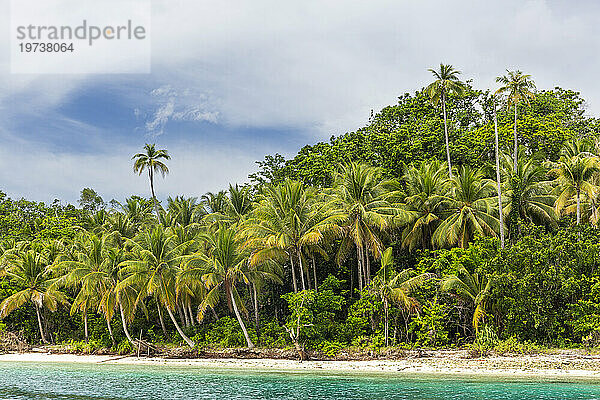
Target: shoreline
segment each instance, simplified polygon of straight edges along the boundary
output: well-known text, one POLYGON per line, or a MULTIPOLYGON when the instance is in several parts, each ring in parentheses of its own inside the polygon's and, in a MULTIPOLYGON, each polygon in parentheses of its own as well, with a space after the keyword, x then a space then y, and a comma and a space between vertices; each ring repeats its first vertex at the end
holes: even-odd
POLYGON ((437 356, 396 360, 336 361, 309 361, 301 362, 292 360, 260 358, 256 359, 213 358, 209 359, 188 358, 176 359, 153 357, 148 358, 131 356, 60 354, 37 353, 7 353, 0 355, 0 362, 33 363, 60 363, 83 364, 147 366, 182 367, 203 368, 215 370, 236 370, 262 372, 342 374, 364 375, 379 374, 397 377, 435 375, 449 377, 497 378, 559 380, 580 380, 600 382, 600 356, 556 355, 536 355, 496 356, 483 358, 467 359, 451 356, 437 356))

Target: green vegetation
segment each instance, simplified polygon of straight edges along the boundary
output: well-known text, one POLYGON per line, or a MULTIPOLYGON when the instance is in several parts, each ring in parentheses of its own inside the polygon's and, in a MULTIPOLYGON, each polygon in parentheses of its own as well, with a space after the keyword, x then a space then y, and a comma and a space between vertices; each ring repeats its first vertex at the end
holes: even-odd
POLYGON ((452 66, 441 64, 431 85, 378 112, 364 128, 301 149, 295 157, 267 156, 251 178, 252 183, 196 198, 170 197, 162 205, 153 193, 156 174, 167 174, 169 154, 150 145, 133 157, 135 173, 148 172, 152 196, 148 200, 134 195, 122 202, 107 203, 90 187, 82 190, 79 206, 37 203, 0 196, 0 314, 7 330, 21 331, 31 342, 67 344, 84 352, 107 346, 122 354, 149 343, 160 345, 183 344, 193 347, 294 347, 304 359, 311 349, 333 356, 349 346, 374 351, 386 346, 409 347, 472 346, 482 352, 538 351, 545 346, 596 348, 600 343, 600 237, 598 205, 600 200, 600 141, 598 120, 585 116, 583 99, 575 92, 558 88, 538 92, 530 76, 515 70, 497 80, 503 85, 496 93, 474 89, 452 66))

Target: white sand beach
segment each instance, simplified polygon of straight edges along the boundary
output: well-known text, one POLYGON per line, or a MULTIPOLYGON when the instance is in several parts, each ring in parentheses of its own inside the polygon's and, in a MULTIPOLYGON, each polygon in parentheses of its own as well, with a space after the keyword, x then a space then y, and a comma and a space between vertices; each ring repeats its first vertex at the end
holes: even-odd
POLYGON ((480 358, 461 358, 460 352, 434 352, 433 356, 427 357, 397 360, 339 361, 306 361, 301 363, 293 360, 269 359, 175 359, 135 357, 128 356, 56 354, 40 353, 10 353, 0 355, 0 362, 69 363, 170 366, 179 367, 188 366, 197 368, 218 369, 237 369, 280 372, 372 373, 401 374, 432 374, 493 377, 566 379, 600 380, 600 356, 590 356, 567 353, 563 354, 538 355, 499 356, 480 358))

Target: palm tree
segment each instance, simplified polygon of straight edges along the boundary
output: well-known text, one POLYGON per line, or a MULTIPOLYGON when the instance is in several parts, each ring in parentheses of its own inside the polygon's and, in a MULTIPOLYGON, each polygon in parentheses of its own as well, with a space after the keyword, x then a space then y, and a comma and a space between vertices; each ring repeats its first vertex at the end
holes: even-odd
POLYGON ((160 219, 158 204, 155 194, 154 187, 154 174, 159 173, 164 177, 169 171, 167 165, 162 160, 169 160, 170 158, 167 150, 161 149, 157 150, 154 144, 145 144, 144 148, 145 152, 136 154, 131 158, 134 160, 133 168, 134 172, 140 175, 147 169, 150 184, 151 192, 154 203, 155 210, 157 218, 160 219))
POLYGON ((482 235, 495 236, 495 231, 500 221, 493 216, 493 198, 489 196, 495 191, 494 185, 488 180, 483 178, 483 171, 475 170, 467 166, 463 166, 456 177, 451 179, 453 190, 451 194, 444 197, 446 215, 444 220, 435 231, 432 239, 433 243, 439 247, 453 246, 466 247, 476 234, 482 235))
POLYGON ((411 269, 406 269, 396 273, 393 268, 393 259, 392 248, 387 248, 384 252, 381 258, 381 269, 371 283, 371 288, 376 292, 383 302, 384 308, 384 327, 385 345, 388 346, 389 328, 389 306, 391 302, 397 303, 402 309, 410 314, 418 310, 419 304, 415 298, 410 296, 411 291, 420 286, 433 276, 428 273, 417 274, 411 269))
POLYGON ((501 242, 501 248, 504 248, 505 243, 504 226, 504 222, 502 200, 501 180, 500 161, 499 139, 498 130, 497 116, 496 111, 496 98, 494 94, 493 99, 493 111, 494 121, 495 143, 495 153, 496 171, 498 203, 499 219, 499 227, 501 242))
POLYGON ((530 104, 529 99, 536 96, 531 91, 535 89, 535 84, 531 79, 531 75, 525 74, 518 70, 514 71, 507 71, 507 75, 495 78, 497 82, 502 84, 503 86, 496 91, 496 94, 501 94, 505 93, 508 95, 507 106, 514 105, 514 169, 517 170, 518 148, 517 123, 517 107, 520 102, 525 102, 526 106, 530 104))
POLYGON ((395 225, 397 220, 408 220, 412 213, 407 212, 399 207, 396 201, 399 194, 395 182, 383 179, 383 173, 381 169, 363 164, 352 163, 342 166, 340 172, 336 174, 332 198, 328 207, 333 210, 333 215, 324 221, 328 223, 338 223, 342 228, 343 238, 336 258, 339 263, 346 258, 353 246, 356 250, 359 291, 370 282, 370 266, 369 251, 377 260, 381 255, 383 248, 381 234, 395 225))
POLYGON ((449 189, 449 181, 444 164, 435 160, 422 162, 419 167, 411 166, 406 169, 403 179, 406 185, 406 195, 405 200, 408 210, 414 211, 417 215, 406 226, 402 233, 402 247, 412 250, 418 247, 430 249, 432 235, 442 221, 440 217, 444 204, 443 200, 449 189))
POLYGON ((43 307, 51 311, 56 311, 59 304, 68 304, 65 294, 56 289, 52 284, 54 280, 51 265, 51 258, 47 252, 30 249, 16 252, 6 255, 6 261, 7 265, 5 274, 15 282, 18 287, 24 288, 5 299, 0 304, 0 318, 4 318, 13 311, 28 302, 33 303, 36 312, 40 336, 43 343, 48 343, 43 327, 42 314, 43 307))
POLYGON ((600 166, 596 157, 587 157, 580 155, 569 157, 563 155, 560 159, 549 172, 549 174, 556 177, 558 196, 555 203, 555 209, 558 214, 565 210, 569 213, 573 213, 572 200, 575 196, 576 221, 579 226, 581 219, 581 197, 582 195, 589 199, 593 199, 598 191, 598 187, 592 183, 592 179, 600 170, 600 166))
POLYGON ((452 169, 449 145, 449 139, 447 121, 446 104, 447 96, 453 93, 459 96, 463 95, 466 89, 465 84, 460 81, 458 77, 461 72, 457 70, 451 65, 445 65, 441 63, 439 71, 432 69, 427 69, 435 76, 435 81, 428 85, 425 90, 434 105, 437 106, 441 99, 443 113, 447 164, 450 178, 452 178, 452 169))
POLYGON ((485 276, 477 273, 471 273, 465 268, 461 266, 455 275, 448 276, 442 281, 441 290, 447 292, 452 292, 464 301, 473 305, 475 308, 472 320, 472 324, 476 332, 478 332, 480 323, 484 320, 487 314, 486 308, 488 299, 491 293, 492 285, 491 280, 485 276))
POLYGON ((506 195, 507 202, 502 213, 508 217, 510 231, 510 235, 513 239, 520 234, 520 221, 526 221, 555 228, 557 217, 553 206, 555 199, 551 192, 551 182, 548 181, 545 168, 537 163, 533 158, 527 159, 523 156, 519 156, 516 172, 513 168, 513 163, 510 156, 501 155, 504 168, 506 195))
POLYGON ((169 315, 178 332, 185 342, 191 347, 195 346, 194 342, 184 333, 174 316, 173 311, 177 307, 175 281, 181 265, 188 257, 187 251, 192 245, 192 241, 176 244, 176 237, 159 225, 157 225, 150 230, 143 231, 132 240, 128 242, 132 249, 133 259, 121 262, 121 274, 126 277, 117 285, 117 290, 121 291, 128 287, 135 289, 138 293, 137 304, 147 296, 154 296, 157 302, 159 317, 161 316, 160 308, 161 304, 166 308, 169 315))
MULTIPOLYGON (((222 226, 215 232, 210 232, 201 235, 200 240, 204 242, 206 246, 204 251, 197 253, 186 262, 186 266, 178 276, 178 286, 183 282, 195 281, 204 283, 207 291, 199 307, 198 320, 202 319, 204 314, 209 307, 214 308, 220 300, 220 291, 223 290, 230 310, 234 312, 237 320, 242 330, 249 348, 255 347, 242 320, 240 311, 246 312, 235 284, 241 282, 250 284, 249 253, 244 249, 243 240, 231 229, 222 226)), ((260 273, 261 278, 277 280, 278 278, 267 271, 260 273)), ((255 270, 251 273, 256 275, 259 271, 255 270)))
POLYGON ((71 315, 80 310, 84 316, 84 329, 86 343, 88 339, 88 333, 87 312, 91 309, 96 309, 104 315, 110 335, 114 346, 115 342, 112 330, 111 321, 116 305, 114 291, 117 269, 114 261, 118 251, 112 247, 110 243, 116 235, 108 234, 101 237, 88 233, 82 233, 76 238, 75 245, 76 260, 61 261, 54 269, 63 275, 54 283, 58 286, 80 287, 71 307, 71 315))
POLYGON ((244 225, 244 234, 247 239, 246 246, 253 250, 251 261, 252 266, 257 265, 269 260, 289 260, 294 291, 298 291, 296 272, 297 266, 303 291, 307 288, 305 279, 309 279, 302 250, 305 246, 317 244, 325 240, 330 232, 334 232, 337 227, 333 222, 324 222, 324 216, 317 207, 315 190, 311 188, 305 188, 301 182, 287 180, 278 185, 268 185, 263 188, 263 192, 258 198, 257 205, 244 225))

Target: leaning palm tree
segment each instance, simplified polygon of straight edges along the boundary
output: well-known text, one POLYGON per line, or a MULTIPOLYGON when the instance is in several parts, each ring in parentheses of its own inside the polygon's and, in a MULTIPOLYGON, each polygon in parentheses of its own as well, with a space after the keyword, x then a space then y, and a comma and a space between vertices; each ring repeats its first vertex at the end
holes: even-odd
POLYGON ((491 293, 492 283, 490 279, 484 275, 477 273, 471 273, 465 268, 461 266, 456 274, 448 276, 442 280, 441 291, 449 292, 454 294, 464 301, 470 304, 474 307, 474 311, 472 320, 472 324, 476 332, 478 332, 480 323, 484 320, 487 314, 487 301, 491 293))
MULTIPOLYGON (((215 232, 211 232, 201 235, 200 240, 206 245, 204 251, 198 253, 188 260, 178 277, 178 285, 191 281, 202 282, 205 286, 207 291, 198 309, 198 321, 202 320, 204 314, 208 308, 214 308, 220 300, 220 291, 224 292, 229 309, 233 311, 242 330, 249 349, 254 347, 242 318, 241 312, 246 312, 236 285, 240 283, 250 284, 249 254, 244 248, 242 239, 236 235, 232 229, 221 227, 215 232)), ((276 277, 265 271, 262 275, 265 279, 277 280, 276 277)), ((252 271, 256 276, 257 270, 252 271)))
POLYGON ((444 164, 435 160, 422 162, 418 167, 412 166, 406 169, 403 178, 406 185, 406 193, 405 202, 408 209, 416 213, 416 217, 407 224, 402 232, 402 246, 412 251, 416 247, 430 248, 432 235, 441 222, 441 214, 444 204, 443 200, 449 189, 450 183, 444 164))
POLYGON ((411 314, 418 310, 419 306, 418 300, 410 296, 411 292, 432 277, 432 274, 427 273, 417 274, 411 269, 406 269, 396 273, 393 268, 393 259, 392 248, 387 248, 384 252, 381 258, 381 269, 371 283, 371 289, 381 298, 384 308, 384 329, 385 345, 388 346, 389 330, 389 307, 392 302, 397 303, 403 310, 411 314))
POLYGON ((495 190, 493 183, 483 177, 483 171, 473 169, 464 165, 459 171, 458 175, 451 180, 453 188, 451 194, 444 197, 445 207, 445 218, 434 233, 432 240, 437 247, 457 246, 465 248, 476 235, 495 236, 499 221, 494 215, 493 194, 495 190))
POLYGON ((169 171, 168 166, 161 160, 169 160, 170 158, 167 150, 161 149, 157 150, 154 144, 145 144, 144 148, 145 152, 135 154, 132 158, 134 161, 133 168, 134 172, 140 175, 147 169, 150 184, 151 192, 153 198, 156 215, 158 219, 160 219, 159 208, 154 189, 154 177, 155 173, 159 173, 164 177, 169 171))
POLYGON ((593 199, 597 193, 599 189, 592 181, 593 177, 600 171, 600 165, 597 157, 588 157, 581 155, 569 157, 563 155, 560 159, 549 172, 549 174, 556 177, 558 196, 555 203, 555 211, 560 214, 565 211, 568 213, 573 213, 573 198, 575 198, 575 208, 577 225, 579 225, 581 220, 581 204, 582 196, 588 199, 593 199))
POLYGON ((460 96, 465 92, 466 88, 465 84, 460 81, 458 77, 461 72, 457 70, 451 65, 445 65, 441 63, 439 71, 432 69, 428 69, 435 76, 435 81, 428 85, 425 89, 433 104, 437 106, 441 100, 444 122, 444 127, 447 163, 450 178, 452 176, 452 170, 449 143, 448 126, 447 122, 446 103, 449 94, 453 93, 460 96))
POLYGON ((14 281, 18 287, 24 288, 5 299, 0 304, 0 318, 4 318, 13 311, 18 308, 29 302, 33 303, 36 312, 40 337, 43 343, 48 343, 43 327, 42 314, 44 308, 54 312, 60 304, 68 304, 65 294, 55 288, 52 284, 54 280, 52 272, 51 263, 47 253, 35 250, 23 250, 6 255, 6 266, 5 275, 14 281))
POLYGON ((518 148, 517 123, 517 108, 519 103, 523 102, 527 105, 530 104, 529 99, 535 97, 532 91, 535 89, 535 85, 531 78, 531 75, 525 74, 518 70, 514 71, 507 71, 507 75, 495 78, 497 82, 502 84, 503 86, 496 91, 496 94, 507 94, 507 108, 514 104, 514 169, 517 170, 518 148))
POLYGON ((159 225, 153 228, 142 232, 133 239, 128 241, 128 245, 132 247, 132 258, 121 263, 121 274, 125 277, 117 286, 117 291, 121 291, 127 288, 131 288, 137 291, 138 295, 136 303, 140 303, 146 296, 152 296, 156 299, 159 316, 161 318, 161 305, 165 307, 178 332, 185 342, 191 347, 195 346, 194 342, 183 332, 173 313, 177 306, 175 281, 181 265, 189 255, 187 253, 193 242, 176 243, 177 237, 159 225))

